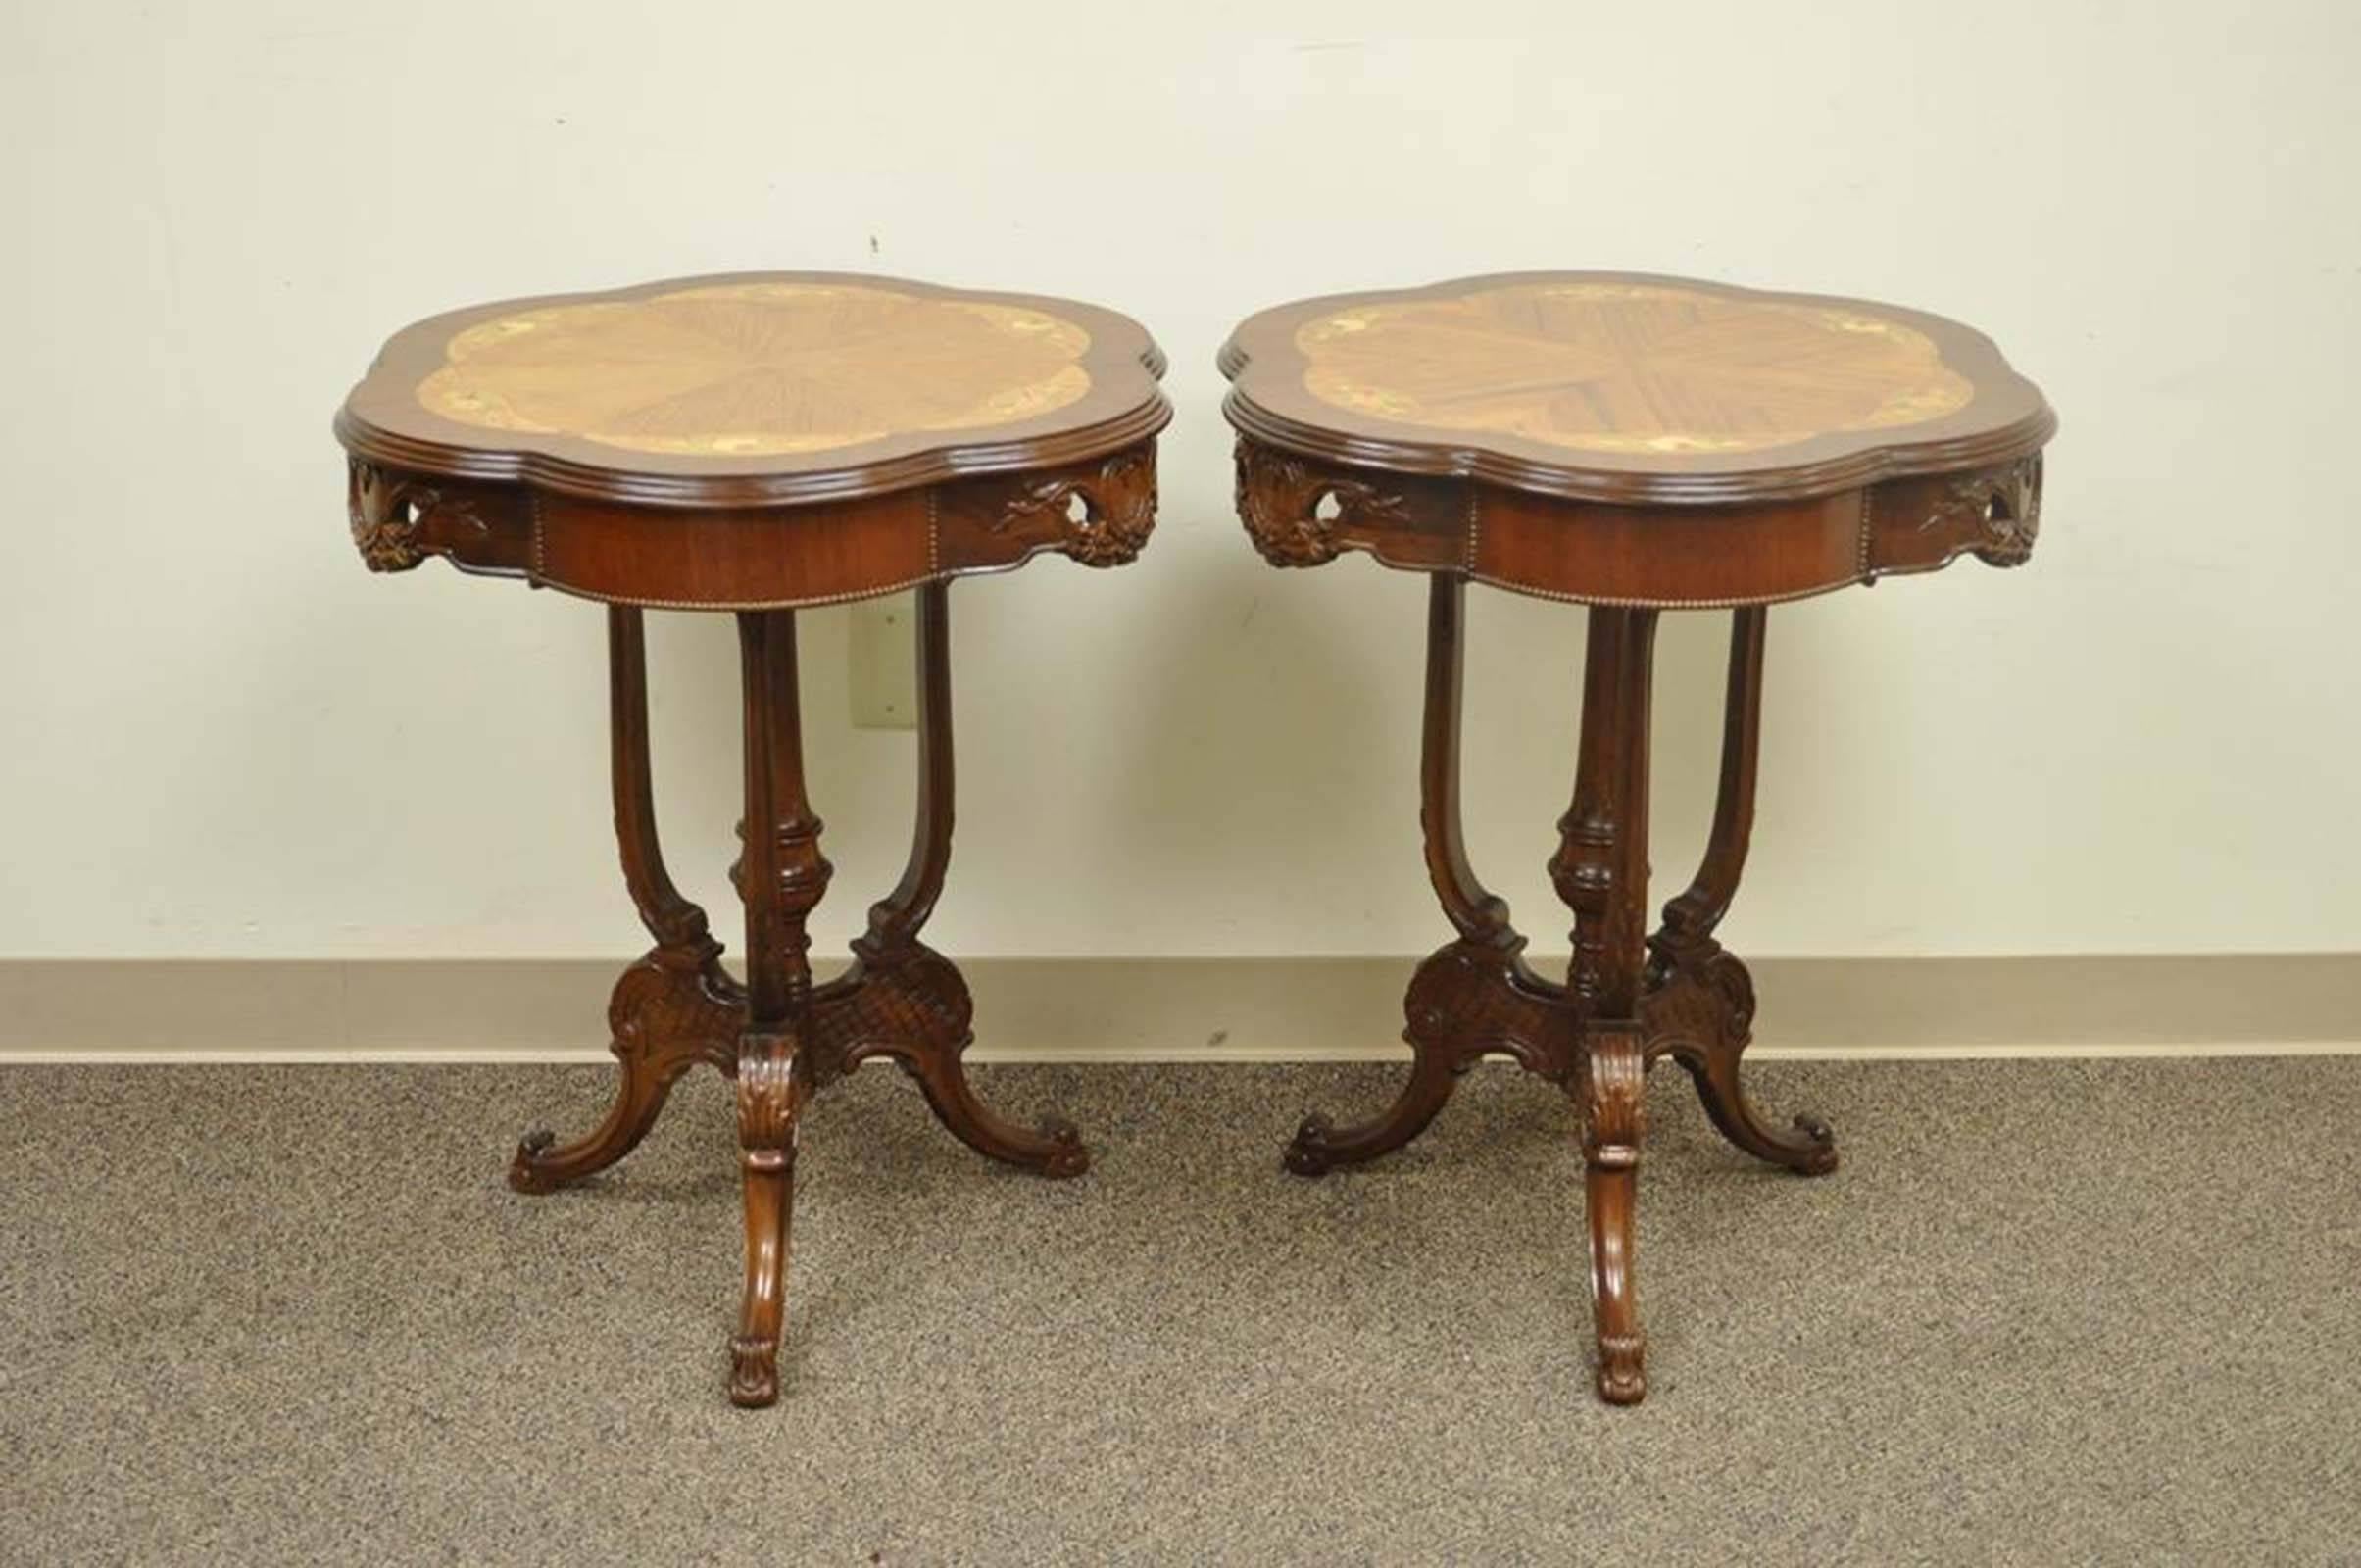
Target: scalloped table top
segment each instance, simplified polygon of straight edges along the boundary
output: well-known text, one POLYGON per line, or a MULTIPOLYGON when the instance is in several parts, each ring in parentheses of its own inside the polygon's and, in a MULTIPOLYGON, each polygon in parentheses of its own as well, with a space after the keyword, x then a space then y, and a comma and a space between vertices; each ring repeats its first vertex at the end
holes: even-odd
POLYGON ((1225 412, 1244 434, 1307 455, 1407 472, 1469 474, 1518 489, 1602 501, 1726 502, 1826 494, 1887 477, 2010 460, 2040 449, 2056 424, 2038 388, 2015 372, 1983 334, 1937 316, 1860 300, 1761 292, 1706 282, 1632 273, 1543 272, 1459 279, 1413 290, 1324 297, 1279 306, 1246 319, 1222 352, 1221 368, 1235 382, 1225 412))
POLYGON ((730 503, 873 494, 956 476, 1086 459, 1138 442, 1170 418, 1156 384, 1164 361, 1144 329, 1126 317, 1073 301, 946 289, 898 279, 833 273, 776 272, 667 280, 606 292, 503 302, 436 316, 393 336, 338 415, 337 435, 354 455, 418 470, 472 477, 532 479, 572 494, 693 503, 706 482, 730 503))

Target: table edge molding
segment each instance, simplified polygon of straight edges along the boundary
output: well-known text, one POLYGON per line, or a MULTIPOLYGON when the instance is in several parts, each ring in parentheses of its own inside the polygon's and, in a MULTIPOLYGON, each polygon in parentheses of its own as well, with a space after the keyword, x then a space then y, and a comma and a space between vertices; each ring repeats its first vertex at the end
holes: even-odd
POLYGON ((1139 403, 1115 416, 1090 424, 1012 440, 947 444, 901 456, 836 469, 785 474, 664 474, 586 465, 527 446, 465 448, 385 430, 341 407, 332 425, 335 437, 352 459, 414 474, 485 483, 521 485, 537 492, 585 500, 661 508, 737 510, 862 499, 978 476, 1058 466, 1112 455, 1160 433, 1174 418, 1173 406, 1153 382, 1139 403))
POLYGON ((2038 452, 2055 434, 2058 419, 2039 387, 2016 368, 1988 334, 1957 320, 1919 309, 1877 300, 1770 289, 1653 272, 1525 270, 1470 275, 1418 286, 1357 291, 1283 302, 1255 311, 1239 321, 1215 355, 1216 368, 1232 385, 1222 411, 1239 432, 1308 457, 1401 473, 1472 478, 1533 494, 1573 500, 1678 506, 1806 498, 1837 493, 1893 478, 2002 463, 2038 452), (1926 334, 1939 343, 1945 363, 1975 385, 1978 403, 1998 405, 1995 423, 1962 430, 1951 416, 1951 433, 1911 440, 1906 425, 1890 431, 1827 431, 1792 445, 1819 450, 1783 463, 1776 447, 1716 464, 1651 470, 1646 460, 1567 448, 1562 453, 1509 437, 1441 431, 1338 410, 1313 409, 1296 384, 1306 365, 1294 328, 1324 314, 1360 306, 1451 298, 1493 287, 1582 280, 1684 289, 1743 300, 1868 312, 1926 334))
POLYGON ((1223 416, 1235 430, 1260 443, 1316 460, 1396 474, 1475 480, 1535 495, 1574 501, 1665 506, 1716 506, 1758 501, 1801 500, 1836 494, 1894 478, 1953 471, 2020 459, 2041 451, 2056 433, 2058 419, 2044 400, 2018 420, 1974 435, 1936 441, 1879 446, 1824 461, 1791 466, 1720 472, 1649 473, 1546 465, 1475 443, 1389 441, 1312 426, 1263 408, 1241 386, 1234 385, 1223 401, 1223 416))

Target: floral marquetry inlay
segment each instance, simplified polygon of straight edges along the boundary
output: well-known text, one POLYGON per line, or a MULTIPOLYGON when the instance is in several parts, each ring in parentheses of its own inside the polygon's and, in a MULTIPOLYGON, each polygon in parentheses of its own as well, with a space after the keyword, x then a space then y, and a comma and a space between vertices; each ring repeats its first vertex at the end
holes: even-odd
POLYGON ((1090 393, 1093 379, 1081 363, 1092 343, 1085 327, 1048 312, 987 300, 923 295, 852 284, 768 280, 698 286, 653 295, 548 305, 475 323, 449 338, 442 365, 417 386, 417 400, 427 412, 474 428, 573 437, 624 451, 709 457, 762 457, 826 451, 897 435, 980 428, 1030 418, 1072 405, 1090 393))
POLYGON ((1723 454, 1764 451, 1834 433, 1895 430, 1953 414, 1974 399, 1975 385, 1949 366, 1927 333, 1870 311, 1637 281, 1563 279, 1480 288, 1456 297, 1404 298, 1353 305, 1305 321, 1295 332, 1306 392, 1331 407, 1441 431, 1518 436, 1574 453, 1723 454))

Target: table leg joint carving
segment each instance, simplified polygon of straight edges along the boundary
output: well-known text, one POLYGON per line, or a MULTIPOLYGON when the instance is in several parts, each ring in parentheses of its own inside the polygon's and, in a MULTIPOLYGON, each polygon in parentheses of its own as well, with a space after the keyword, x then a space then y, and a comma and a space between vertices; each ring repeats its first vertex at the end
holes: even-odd
POLYGON ((1459 1056, 1462 1069, 1486 1054, 1505 1054, 1527 1070, 1552 1082, 1566 1083, 1576 1071, 1578 1019, 1566 991, 1532 971, 1522 960, 1523 939, 1510 932, 1505 940, 1487 942, 1464 940, 1448 945, 1419 966, 1405 995, 1406 1038, 1459 1056))
POLYGON ((1376 529, 1412 527, 1411 513, 1400 486, 1383 488, 1362 476, 1354 476, 1242 438, 1236 443, 1236 508, 1256 550, 1274 566, 1309 566, 1332 561, 1345 547, 1339 525, 1376 529))
POLYGON ((1919 531, 1941 534, 1954 541, 1954 549, 1973 554, 1988 564, 2005 568, 2025 564, 2038 540, 2042 463, 2038 453, 1995 468, 1947 478, 1919 531))
POLYGON ((348 462, 348 518, 352 539, 368 569, 380 573, 412 570, 432 554, 444 554, 488 540, 493 532, 483 514, 496 502, 472 493, 465 483, 431 483, 357 459, 348 462))
POLYGON ((1135 561, 1153 531, 1157 502, 1154 444, 1150 443, 1117 453, 1090 467, 1019 480, 985 526, 995 534, 1050 522, 1065 555, 1087 566, 1107 567, 1135 561))

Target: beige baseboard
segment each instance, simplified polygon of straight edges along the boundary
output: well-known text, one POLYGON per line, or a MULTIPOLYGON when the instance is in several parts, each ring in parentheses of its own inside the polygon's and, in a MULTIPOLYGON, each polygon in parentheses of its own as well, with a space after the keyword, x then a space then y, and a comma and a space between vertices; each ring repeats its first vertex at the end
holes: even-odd
MULTIPOLYGON (((623 959, 548 961, 0 961, 0 1061, 324 1060, 603 1060, 603 1001, 623 959)), ((2361 954, 2084 957, 1766 959, 1752 963, 1760 1000, 1756 1044, 1765 1056, 1880 1056, 2361 1052, 2361 954)), ((977 1059, 1129 1061, 1357 1059, 1400 1055, 1401 995, 1413 958, 973 959, 963 963, 978 1004, 977 1059)))

